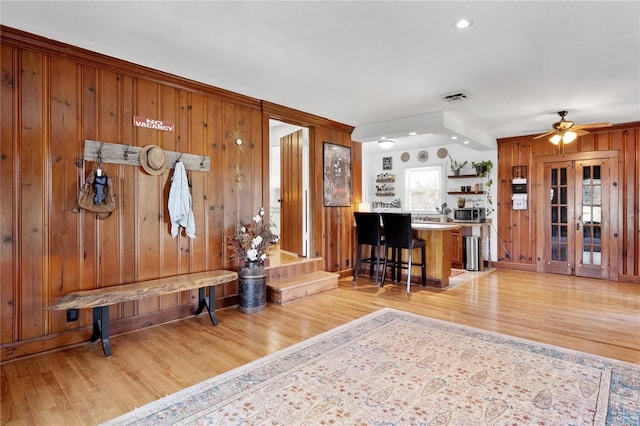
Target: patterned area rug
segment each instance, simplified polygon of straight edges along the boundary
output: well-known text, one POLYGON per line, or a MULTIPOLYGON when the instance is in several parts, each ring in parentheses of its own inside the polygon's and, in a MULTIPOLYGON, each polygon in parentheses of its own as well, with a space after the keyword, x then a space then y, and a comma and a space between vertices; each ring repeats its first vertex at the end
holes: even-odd
POLYGON ((640 366, 457 325, 387 308, 154 402, 115 419, 106 424, 131 424, 300 425, 304 424, 393 425, 624 425, 640 425, 640 366))

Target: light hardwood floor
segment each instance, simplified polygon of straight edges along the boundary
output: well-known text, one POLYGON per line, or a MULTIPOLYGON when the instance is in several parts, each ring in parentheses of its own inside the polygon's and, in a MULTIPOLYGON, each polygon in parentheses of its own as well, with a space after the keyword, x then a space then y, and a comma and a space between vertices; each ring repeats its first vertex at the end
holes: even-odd
POLYGON ((640 364, 640 285, 513 271, 499 270, 452 289, 443 291, 413 287, 410 295, 406 294, 404 285, 387 285, 383 288, 374 287, 369 279, 360 277, 355 285, 350 279, 341 279, 339 288, 287 305, 269 304, 264 312, 253 314, 243 314, 234 309, 217 310, 219 325, 213 328, 207 315, 193 317, 123 335, 112 337, 113 356, 105 358, 99 343, 83 345, 68 349, 5 363, 1 366, 2 398, 1 424, 45 425, 94 424, 110 419, 149 402, 353 320, 383 307, 390 307, 448 321, 640 364))

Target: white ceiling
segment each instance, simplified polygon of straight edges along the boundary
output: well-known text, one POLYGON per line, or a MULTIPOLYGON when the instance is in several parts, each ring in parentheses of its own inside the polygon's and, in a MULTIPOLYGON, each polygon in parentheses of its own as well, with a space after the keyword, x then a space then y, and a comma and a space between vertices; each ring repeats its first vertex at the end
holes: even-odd
MULTIPOLYGON (((518 1, 306 2, 264 1, 260 2, 178 1, 110 2, 0 1, 2 24, 253 97, 355 126, 354 139, 365 143, 383 136, 395 137, 399 149, 452 143, 450 136, 457 133, 475 149, 495 149, 495 138, 543 133, 559 118, 554 112, 569 109, 568 118, 579 124, 608 121, 615 124, 640 120, 640 1, 518 1), (441 95, 464 91, 470 98, 462 103, 445 103, 441 95), (460 17, 472 18, 474 24, 465 31, 455 30, 452 23, 460 17), (413 129, 424 134, 408 138, 400 137, 413 129)), ((377 143, 365 144, 365 151, 377 150, 377 143)))

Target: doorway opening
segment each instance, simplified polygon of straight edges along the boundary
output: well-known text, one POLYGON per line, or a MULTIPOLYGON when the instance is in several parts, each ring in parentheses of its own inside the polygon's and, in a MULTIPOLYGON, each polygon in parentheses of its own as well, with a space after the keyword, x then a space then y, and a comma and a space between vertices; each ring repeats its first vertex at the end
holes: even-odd
POLYGON ((309 133, 308 128, 282 122, 274 119, 269 119, 269 137, 270 145, 269 160, 270 174, 269 178, 270 206, 270 217, 275 226, 274 232, 280 236, 280 246, 281 250, 305 257, 310 253, 309 244, 310 235, 309 222, 309 133))

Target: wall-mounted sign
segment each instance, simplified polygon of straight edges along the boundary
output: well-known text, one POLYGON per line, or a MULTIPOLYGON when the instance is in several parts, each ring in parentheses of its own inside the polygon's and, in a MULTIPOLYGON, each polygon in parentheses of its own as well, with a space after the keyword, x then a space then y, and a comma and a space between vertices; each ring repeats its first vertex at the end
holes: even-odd
POLYGON ((147 118, 135 116, 133 118, 133 122, 134 126, 147 128, 165 131, 173 132, 175 128, 174 122, 169 122, 149 119, 147 118))

